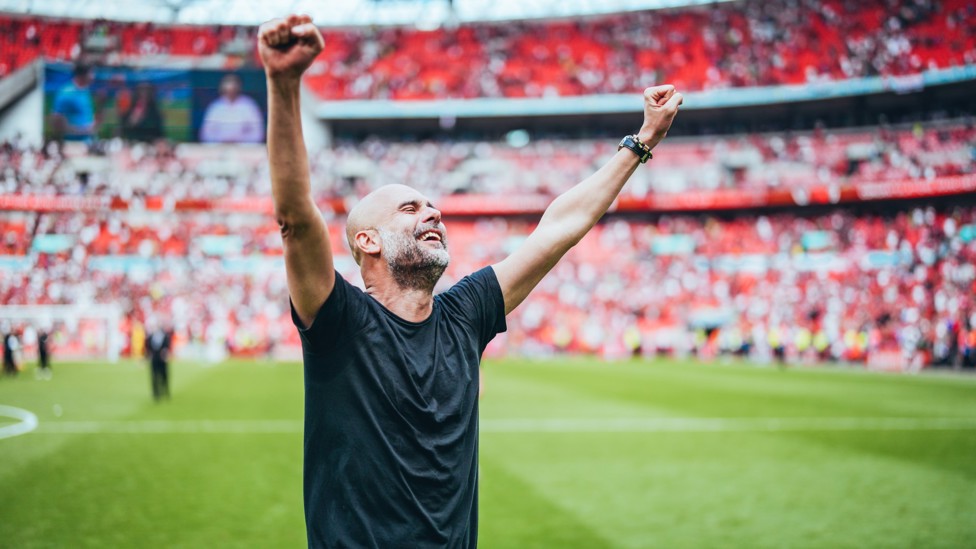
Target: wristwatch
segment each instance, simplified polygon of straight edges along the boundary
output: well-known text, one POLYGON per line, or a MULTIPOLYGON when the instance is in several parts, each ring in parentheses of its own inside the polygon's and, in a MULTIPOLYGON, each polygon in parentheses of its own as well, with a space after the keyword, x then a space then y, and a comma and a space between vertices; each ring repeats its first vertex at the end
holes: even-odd
POLYGON ((628 148, 638 156, 641 164, 646 163, 646 161, 653 158, 653 157, 650 147, 642 142, 636 134, 623 136, 618 146, 618 151, 623 148, 628 148))

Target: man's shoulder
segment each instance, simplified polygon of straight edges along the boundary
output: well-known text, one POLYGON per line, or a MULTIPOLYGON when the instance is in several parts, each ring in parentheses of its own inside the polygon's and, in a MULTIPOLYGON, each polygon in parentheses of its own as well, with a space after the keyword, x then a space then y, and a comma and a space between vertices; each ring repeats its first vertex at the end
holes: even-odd
POLYGON ((477 270, 461 278, 448 289, 437 296, 444 302, 454 302, 469 303, 473 300, 491 299, 493 291, 499 287, 494 271, 491 267, 487 266, 477 270))
POLYGON ((220 96, 210 102, 207 109, 214 109, 225 108, 231 105, 224 97, 220 96))
POLYGON ((377 309, 371 305, 377 302, 362 289, 346 279, 336 269, 333 289, 323 303, 316 317, 323 315, 337 315, 342 316, 344 310, 367 310, 372 313, 377 309))
POLYGON ((258 102, 252 97, 246 94, 242 94, 237 98, 241 103, 250 106, 258 106, 258 102))
POLYGON ((491 266, 485 266, 463 277, 450 287, 448 292, 463 288, 470 285, 489 285, 493 282, 497 285, 497 279, 494 270, 491 266))
POLYGON ((63 103, 78 100, 78 89, 72 84, 68 84, 58 89, 54 102, 59 103, 63 103))

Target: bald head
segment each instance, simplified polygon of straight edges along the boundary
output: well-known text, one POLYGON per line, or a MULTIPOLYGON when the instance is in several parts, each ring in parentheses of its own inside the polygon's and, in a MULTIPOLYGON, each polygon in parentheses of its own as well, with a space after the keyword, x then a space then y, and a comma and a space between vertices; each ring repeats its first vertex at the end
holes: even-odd
POLYGON ((360 200, 350 211, 347 217, 346 231, 347 241, 353 256, 358 265, 362 263, 362 252, 356 242, 356 236, 359 232, 370 229, 377 229, 384 225, 398 210, 402 204, 417 200, 422 204, 428 204, 427 198, 418 191, 408 186, 400 184, 389 184, 375 190, 360 200))

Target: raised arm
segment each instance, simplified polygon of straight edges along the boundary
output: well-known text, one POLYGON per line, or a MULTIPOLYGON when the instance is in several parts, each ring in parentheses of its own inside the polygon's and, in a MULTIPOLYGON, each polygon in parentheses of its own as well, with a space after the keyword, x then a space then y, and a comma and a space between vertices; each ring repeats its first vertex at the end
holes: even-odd
MULTIPOLYGON (((520 247, 508 257, 493 266, 503 294, 506 315, 515 309, 570 248, 577 244, 605 213, 639 164, 639 157, 629 149, 621 149, 597 172, 556 198, 546 210, 539 224, 520 247)), ((682 101, 682 95, 674 90, 674 86, 666 85, 646 89, 644 93, 644 122, 637 135, 643 143, 652 148, 664 138, 682 101)))
POLYGON ((302 133, 300 114, 300 77, 325 45, 321 35, 308 16, 294 16, 261 24, 258 35, 258 49, 266 70, 269 108, 267 140, 275 215, 282 234, 289 292, 296 311, 304 326, 310 326, 316 314, 333 289, 335 281, 332 252, 326 225, 312 197, 307 154, 302 133))

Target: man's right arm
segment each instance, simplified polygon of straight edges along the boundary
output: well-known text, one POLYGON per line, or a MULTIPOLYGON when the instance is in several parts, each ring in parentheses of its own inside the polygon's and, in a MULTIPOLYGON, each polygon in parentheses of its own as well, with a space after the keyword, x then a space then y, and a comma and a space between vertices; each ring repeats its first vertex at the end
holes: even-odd
POLYGON ((267 76, 269 109, 267 141, 275 216, 281 230, 289 291, 294 308, 305 327, 310 326, 320 308, 332 291, 335 281, 332 252, 327 227, 312 197, 307 154, 302 134, 300 108, 300 77, 323 47, 323 40, 309 16, 294 16, 269 21, 259 28, 258 46, 267 76))

